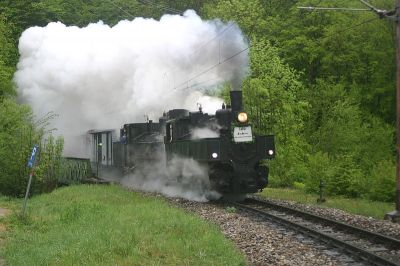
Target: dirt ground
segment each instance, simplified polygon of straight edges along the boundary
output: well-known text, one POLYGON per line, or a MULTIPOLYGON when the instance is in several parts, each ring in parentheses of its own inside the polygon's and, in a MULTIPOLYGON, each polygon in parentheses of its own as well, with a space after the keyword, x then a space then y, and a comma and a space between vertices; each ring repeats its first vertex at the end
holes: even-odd
POLYGON ((5 216, 10 212, 8 211, 10 210, 6 209, 0 207, 0 218, 5 216))

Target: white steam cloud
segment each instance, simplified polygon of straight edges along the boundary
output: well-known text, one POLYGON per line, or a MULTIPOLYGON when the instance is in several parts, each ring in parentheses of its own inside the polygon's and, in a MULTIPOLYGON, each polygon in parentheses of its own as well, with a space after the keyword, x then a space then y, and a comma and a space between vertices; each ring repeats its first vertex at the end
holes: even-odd
POLYGON ((119 182, 124 186, 145 191, 161 193, 169 197, 181 197, 191 200, 203 202, 212 199, 217 199, 221 196, 219 193, 210 190, 210 185, 208 177, 208 170, 205 165, 201 165, 193 159, 182 158, 174 157, 165 168, 165 163, 160 162, 150 165, 145 165, 135 170, 135 173, 127 175, 119 182))
POLYGON ((182 15, 165 15, 158 21, 152 19, 136 18, 132 21, 125 20, 112 27, 100 22, 81 28, 60 23, 50 23, 45 27, 33 27, 24 31, 19 42, 20 59, 15 79, 22 100, 30 104, 35 114, 40 117, 52 110, 59 115, 53 126, 65 137, 65 154, 74 155, 73 137, 84 134, 87 130, 95 128, 119 128, 123 123, 143 122, 145 114, 156 120, 163 111, 176 108, 196 109, 197 103, 201 103, 205 112, 212 112, 221 106, 222 100, 207 98, 196 90, 206 87, 214 86, 229 81, 237 90, 239 81, 248 71, 248 55, 246 51, 200 75, 205 70, 233 56, 247 47, 246 41, 236 23, 224 24, 220 20, 204 21, 193 11, 189 10, 182 15))

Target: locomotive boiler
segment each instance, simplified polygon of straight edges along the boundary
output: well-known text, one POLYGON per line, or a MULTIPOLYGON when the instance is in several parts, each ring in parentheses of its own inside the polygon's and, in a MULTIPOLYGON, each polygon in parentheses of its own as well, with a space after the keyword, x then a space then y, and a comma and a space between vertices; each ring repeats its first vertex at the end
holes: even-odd
POLYGON ((201 106, 197 112, 191 112, 185 109, 174 109, 164 113, 157 124, 150 120, 145 123, 137 123, 125 124, 120 131, 121 140, 113 145, 114 165, 126 171, 134 171, 138 167, 165 159, 166 166, 175 158, 190 158, 207 167, 210 189, 225 195, 234 195, 258 192, 267 186, 269 170, 266 161, 275 157, 274 135, 263 136, 255 134, 242 105, 242 91, 230 91, 231 105, 224 105, 214 114, 203 113, 201 106))

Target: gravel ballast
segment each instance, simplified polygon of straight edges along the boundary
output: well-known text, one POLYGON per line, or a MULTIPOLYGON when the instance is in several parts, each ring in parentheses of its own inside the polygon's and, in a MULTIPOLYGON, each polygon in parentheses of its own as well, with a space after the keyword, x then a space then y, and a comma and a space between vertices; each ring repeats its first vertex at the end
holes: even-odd
POLYGON ((278 200, 267 200, 267 201, 289 207, 305 211, 321 216, 346 223, 351 225, 365 229, 374 232, 379 233, 399 239, 400 239, 400 224, 393 223, 389 221, 382 220, 378 220, 371 217, 367 217, 359 215, 350 214, 345 212, 341 210, 328 208, 322 208, 317 206, 302 204, 290 201, 278 200))
MULTIPOLYGON (((189 212, 193 213, 210 222, 218 226, 223 234, 234 242, 238 248, 246 257, 249 265, 364 265, 363 263, 357 262, 346 255, 341 251, 328 247, 323 243, 271 222, 265 220, 252 214, 239 211, 232 207, 226 204, 209 202, 207 203, 195 202, 184 199, 176 198, 167 198, 171 205, 184 209, 189 212)), ((400 225, 392 223, 388 221, 377 220, 370 217, 349 214, 340 210, 302 204, 281 200, 266 200, 276 203, 330 218, 336 220, 351 224, 358 227, 398 238, 400 238, 400 225)), ((157 195, 159 198, 164 196, 157 195)))
MULTIPOLYGON (((246 255, 249 264, 254 265, 345 265, 340 259, 332 255, 337 253, 333 251, 331 255, 330 252, 317 247, 315 242, 302 236, 297 233, 258 218, 246 213, 240 213, 228 206, 217 205, 212 203, 203 203, 193 202, 181 199, 170 199, 171 203, 188 211, 195 213, 204 219, 218 225, 223 233, 230 239, 235 242, 236 246, 246 255)), ((342 260, 349 260, 346 256, 342 260)))

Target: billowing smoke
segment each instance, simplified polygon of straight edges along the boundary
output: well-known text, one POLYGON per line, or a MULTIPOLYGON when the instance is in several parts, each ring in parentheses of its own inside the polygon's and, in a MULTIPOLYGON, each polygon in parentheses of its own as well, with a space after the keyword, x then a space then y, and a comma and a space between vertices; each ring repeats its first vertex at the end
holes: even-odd
POLYGON ((32 27, 23 32, 19 44, 20 59, 15 79, 22 100, 29 103, 32 107, 36 116, 41 117, 49 111, 59 114, 53 125, 65 139, 65 154, 77 156, 73 136, 82 135, 90 129, 104 129, 119 128, 123 123, 143 122, 146 116, 156 120, 166 110, 177 108, 196 109, 197 104, 201 103, 205 112, 212 112, 221 107, 222 100, 204 96, 198 89, 210 88, 228 81, 237 89, 238 82, 246 73, 248 65, 247 43, 237 25, 233 23, 226 24, 218 20, 204 21, 193 11, 189 10, 182 15, 165 15, 158 21, 152 19, 136 18, 132 21, 125 20, 112 27, 100 22, 81 28, 60 23, 50 23, 45 27, 32 27), (226 60, 241 51, 245 51, 230 59, 226 60))
POLYGON ((150 192, 158 192, 170 197, 182 197, 191 200, 204 202, 210 199, 217 199, 221 196, 219 193, 210 190, 210 186, 208 178, 208 170, 206 166, 201 165, 192 159, 175 157, 168 163, 167 167, 158 162, 151 165, 145 165, 135 170, 134 173, 127 175, 121 180, 121 184, 125 186, 150 192))

